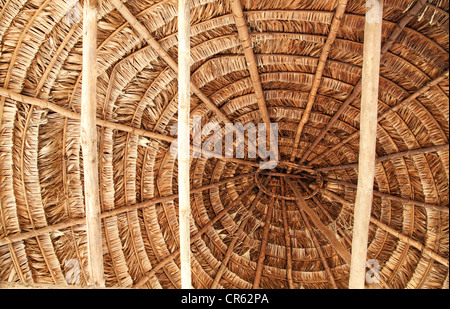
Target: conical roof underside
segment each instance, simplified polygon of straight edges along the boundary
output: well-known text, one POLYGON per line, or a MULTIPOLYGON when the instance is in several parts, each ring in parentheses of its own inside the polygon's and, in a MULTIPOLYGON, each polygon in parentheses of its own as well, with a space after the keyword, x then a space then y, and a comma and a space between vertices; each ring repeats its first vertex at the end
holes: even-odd
MULTIPOLYGON (((429 0, 405 27, 401 22, 417 1, 385 0, 384 5, 382 39, 385 44, 397 27, 404 27, 387 52, 380 69, 379 115, 384 115, 377 126, 377 157, 418 149, 425 150, 384 159, 376 164, 372 219, 369 231, 368 258, 378 261, 382 282, 370 286, 378 288, 448 288, 448 267, 424 252, 428 250, 448 261, 449 249, 449 122, 449 0, 429 0), (411 100, 407 100, 446 72, 446 76, 411 100), (394 236, 392 229, 407 237, 394 236)), ((294 180, 303 195, 316 194, 305 202, 350 253, 358 166, 339 167, 358 162, 360 94, 342 113, 316 146, 309 148, 354 90, 362 74, 365 1, 349 0, 325 66, 322 79, 309 119, 303 130, 298 148, 293 148, 296 131, 306 105, 312 84, 338 1, 265 1, 247 0, 242 2, 271 122, 279 124, 279 162, 288 162, 293 152, 297 161, 310 149, 304 164, 311 162, 310 169, 330 168, 315 172, 303 169, 294 180), (317 183, 322 190, 313 192, 317 183)), ((350 266, 338 253, 322 231, 300 212, 296 200, 271 197, 295 196, 282 177, 257 172, 256 159, 244 157, 241 162, 219 158, 192 158, 191 169, 191 190, 231 178, 219 186, 191 194, 192 275, 193 287, 208 289, 218 277, 218 288, 248 289, 253 287, 263 247, 260 288, 333 288, 332 279, 338 288, 348 288, 350 266), (228 251, 232 252, 223 273, 218 272, 228 251)), ((69 223, 74 219, 85 218, 82 158, 79 121, 56 112, 0 96, 0 239, 61 224, 59 228, 0 246, 0 281, 35 283, 88 285, 86 225, 69 223), (76 278, 69 274, 75 268, 81 270, 76 278)), ((177 193, 177 162, 171 154, 169 142, 98 125, 98 140, 100 187, 105 278, 107 287, 180 288, 178 198, 169 198, 161 203, 141 203, 177 193), (140 206, 129 211, 109 212, 133 205, 140 206)), ((0 86, 16 93, 48 101, 74 113, 81 113, 82 23, 78 2, 55 0, 1 0, 0 5, 0 86)), ((98 37, 98 119, 173 137, 172 127, 177 121, 177 76, 116 9, 109 0, 103 0, 99 10, 98 37)), ((193 0, 191 12, 192 81, 234 123, 261 123, 261 116, 229 0, 193 0)), ((129 0, 124 4, 173 59, 177 59, 177 16, 176 1, 129 0)), ((202 124, 223 122, 194 94, 191 101, 192 116, 201 116, 202 124)), ((275 172, 287 173, 286 165, 279 164, 275 172)))

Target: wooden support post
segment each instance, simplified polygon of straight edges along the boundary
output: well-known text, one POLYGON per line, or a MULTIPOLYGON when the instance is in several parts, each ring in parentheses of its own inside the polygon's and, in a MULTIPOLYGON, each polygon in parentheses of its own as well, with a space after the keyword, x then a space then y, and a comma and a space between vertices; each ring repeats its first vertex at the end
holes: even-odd
POLYGON ((358 185, 356 197, 352 244, 352 257, 349 286, 350 289, 363 289, 365 284, 368 235, 372 202, 373 198, 373 186, 375 169, 377 119, 379 76, 380 69, 381 37, 383 10, 383 0, 366 0, 366 18, 365 23, 363 61, 360 124, 360 139, 358 185))
POLYGON ((180 249, 181 271, 181 280, 183 289, 190 289, 192 284, 191 277, 191 264, 190 235, 190 218, 191 214, 190 203, 190 128, 189 124, 190 112, 190 65, 191 61, 190 56, 190 1, 186 0, 178 0, 178 64, 179 68, 178 73, 178 172, 179 204, 179 209, 180 249))
POLYGON ((89 281, 89 285, 96 286, 104 286, 104 274, 102 244, 102 237, 100 213, 98 163, 96 115, 97 104, 96 100, 97 90, 97 32, 98 0, 86 0, 84 4, 83 15, 83 53, 81 115, 81 143, 83 156, 84 178, 87 233, 88 245, 89 281))

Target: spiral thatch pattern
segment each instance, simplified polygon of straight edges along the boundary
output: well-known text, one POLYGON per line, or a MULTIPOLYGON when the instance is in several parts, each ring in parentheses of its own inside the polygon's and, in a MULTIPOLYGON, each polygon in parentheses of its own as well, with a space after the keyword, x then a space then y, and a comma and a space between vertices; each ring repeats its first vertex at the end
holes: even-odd
MULTIPOLYGON (((82 1, 60 0, 0 0, 0 87, 5 90, 0 95, 0 281, 28 284, 87 285, 88 279, 83 174, 79 124, 82 57, 82 1), (28 104, 14 93, 41 100, 39 104, 28 104), (77 277, 70 276, 76 266, 79 272, 77 277)), ((385 49, 380 72, 379 112, 375 190, 369 236, 368 258, 379 261, 381 282, 368 285, 375 288, 448 288, 449 226, 449 79, 449 0, 412 1, 384 0, 382 39, 385 49)), ((98 35, 98 120, 98 144, 104 263, 106 286, 174 289, 181 286, 179 252, 177 182, 177 162, 170 152, 171 128, 177 121, 177 75, 109 0, 103 0, 99 12, 98 35), (155 138, 154 132, 169 139, 155 138)), ((357 86, 362 73, 365 1, 349 0, 324 67, 321 83, 298 146, 293 148, 298 123, 302 117, 339 0, 242 1, 270 120, 279 125, 280 173, 286 173, 292 152, 315 172, 304 171, 292 179, 304 195, 314 195, 305 201, 343 248, 350 252, 358 165, 359 133, 360 93, 357 86), (350 96, 355 97, 346 108, 342 108, 350 96), (330 125, 323 138, 316 139, 330 125)), ((281 176, 258 171, 257 161, 248 157, 241 160, 193 157, 191 167, 191 189, 192 287, 251 289, 261 268, 260 288, 348 288, 350 266, 324 234, 295 203, 294 194, 281 176)), ((229 0, 191 0, 192 81, 232 123, 261 123, 261 115, 229 0)), ((122 2, 173 59, 177 59, 177 9, 175 0, 131 0, 122 2)), ((192 116, 200 115, 203 124, 210 122, 221 124, 223 120, 194 95, 191 102, 192 116)))

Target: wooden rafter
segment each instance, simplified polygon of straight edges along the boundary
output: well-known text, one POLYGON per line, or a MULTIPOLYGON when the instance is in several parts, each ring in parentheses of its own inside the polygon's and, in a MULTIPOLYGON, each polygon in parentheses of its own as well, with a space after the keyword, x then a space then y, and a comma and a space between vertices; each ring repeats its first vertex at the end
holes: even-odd
MULTIPOLYGON (((0 246, 10 244, 53 232, 57 232, 74 226, 86 224, 86 218, 79 218, 75 219, 71 219, 52 225, 26 232, 18 233, 7 236, 0 239, 0 246)), ((101 219, 112 217, 132 211, 152 206, 158 204, 172 201, 178 198, 178 194, 173 194, 168 196, 154 198, 144 202, 129 206, 117 208, 117 209, 101 213, 101 219)), ((196 194, 231 182, 250 177, 253 177, 255 173, 249 173, 240 175, 222 180, 215 183, 196 188, 190 189, 190 194, 196 194)))
MULTIPOLYGON (((433 80, 429 82, 417 91, 401 102, 378 116, 378 123, 391 113, 397 111, 401 108, 413 103, 418 98, 423 95, 433 87, 437 85, 441 82, 448 78, 449 74, 449 70, 447 70, 442 74, 433 80)), ((317 162, 336 150, 350 141, 360 136, 360 131, 356 131, 344 139, 339 143, 322 153, 310 161, 307 165, 311 165, 317 162)), ((333 119, 329 121, 332 122, 334 118, 333 119)))
MULTIPOLYGON (((328 211, 322 204, 318 199, 316 195, 311 197, 311 199, 328 219, 332 224, 333 220, 333 219, 328 211)), ((351 240, 349 236, 347 234, 340 226, 336 226, 337 232, 341 234, 340 235, 347 243, 347 244, 351 245, 351 240)), ((304 182, 300 181, 299 182, 300 186, 306 191, 304 192, 311 193, 308 191, 310 191, 308 187, 304 182)))
POLYGON ((328 228, 321 220, 319 216, 317 215, 313 209, 308 206, 305 200, 297 187, 289 177, 286 177, 285 179, 290 188, 297 198, 297 206, 305 211, 311 220, 315 227, 319 229, 324 235, 335 249, 337 252, 344 260, 349 265, 351 261, 351 257, 350 253, 344 245, 336 238, 335 233, 328 228))
POLYGON ((259 255, 258 257, 256 271, 253 285, 253 289, 259 289, 263 271, 264 267, 264 261, 266 253, 266 247, 267 245, 271 222, 275 200, 275 198, 272 198, 268 205, 266 217, 265 221, 264 226, 263 234, 259 251, 259 255))
MULTIPOLYGON (((313 196, 312 199, 313 201, 321 210, 327 217, 330 221, 331 222, 333 222, 333 218, 331 216, 327 210, 318 199, 317 196, 313 196)), ((336 224, 336 228, 337 231, 340 235, 347 243, 347 244, 351 246, 352 242, 350 238, 347 234, 340 226, 336 224)), ((385 288, 389 289, 391 288, 389 284, 386 281, 381 273, 380 272, 379 280, 380 278, 380 282, 385 288)), ((305 184, 301 181, 299 181, 300 184, 307 193, 309 189, 306 184, 305 184)))
MULTIPOLYGON (((449 208, 447 207, 433 204, 414 200, 412 199, 406 198, 399 196, 381 192, 374 189, 373 191, 373 195, 376 196, 388 199, 389 200, 400 202, 405 204, 409 204, 426 208, 438 211, 449 213, 449 208)), ((357 184, 350 183, 345 181, 332 178, 324 178, 327 182, 339 184, 348 187, 355 189, 357 188, 357 184)))
POLYGON ((183 290, 192 288, 191 269, 190 229, 191 210, 190 203, 190 102, 191 98, 190 89, 190 67, 191 63, 190 46, 190 0, 179 0, 178 3, 178 62, 179 66, 178 75, 178 164, 179 215, 180 254, 181 268, 181 282, 183 290))
MULTIPOLYGON (((216 223, 220 220, 242 201, 242 199, 249 195, 256 186, 256 184, 252 184, 235 200, 232 202, 219 213, 210 221, 201 228, 196 234, 191 237, 191 244, 198 240, 202 235, 216 223)), ((180 250, 177 249, 158 263, 158 264, 153 267, 151 271, 147 274, 140 280, 134 285, 138 288, 142 286, 155 275, 155 273, 163 267, 168 263, 174 259, 180 254, 180 250)))
MULTIPOLYGON (((354 100, 358 97, 362 89, 361 80, 360 78, 354 87, 352 92, 347 98, 339 109, 330 120, 327 124, 325 128, 321 131, 299 161, 299 164, 301 164, 307 160, 312 151, 322 140, 325 136, 328 131, 332 128, 334 124, 339 118, 347 109, 354 100)), ((394 29, 388 39, 383 45, 381 49, 380 62, 382 63, 386 57, 388 51, 397 39, 407 24, 411 21, 413 17, 417 15, 423 7, 426 1, 427 0, 420 0, 410 9, 406 15, 402 18, 394 29)))
MULTIPOLYGON (((164 49, 160 44, 150 33, 137 19, 122 2, 121 0, 110 0, 116 8, 127 21, 135 30, 152 48, 158 55, 161 59, 165 61, 174 72, 177 73, 179 69, 178 64, 164 49)), ((225 114, 205 95, 195 83, 191 81, 190 83, 191 87, 191 91, 196 94, 199 99, 211 110, 215 113, 222 122, 227 123, 232 123, 225 114)))
MULTIPOLYGON (((394 236, 403 241, 409 245, 417 249, 430 257, 434 260, 448 267, 449 265, 449 259, 441 256, 418 241, 413 239, 409 236, 405 235, 386 224, 375 218, 372 215, 370 218, 370 222, 379 228, 394 236)), ((348 213, 353 215, 354 207, 354 203, 348 201, 343 198, 337 194, 329 190, 321 188, 323 189, 319 189, 320 192, 334 201, 340 203, 348 208, 348 213)), ((315 186, 310 186, 313 188, 315 186)))
MULTIPOLYGON (((128 9, 121 0, 111 0, 111 1, 118 11, 136 31, 149 45, 157 53, 159 57, 165 61, 174 72, 178 74, 179 69, 179 65, 168 53, 151 34, 128 9)), ((202 92, 200 88, 191 80, 190 83, 190 89, 218 118, 225 124, 232 124, 232 121, 221 111, 219 107, 212 102, 206 94, 202 92)), ((245 141, 244 133, 237 129, 236 134, 240 136, 245 141)), ((247 140, 249 144, 254 144, 255 142, 251 140, 247 140)))
MULTIPOLYGON (((0 87, 0 96, 9 98, 18 102, 38 106, 45 109, 48 109, 70 119, 79 120, 81 119, 81 114, 74 112, 50 102, 32 97, 16 93, 10 90, 0 87)), ((142 136, 171 143, 175 141, 175 137, 149 131, 118 123, 98 118, 96 120, 96 125, 102 127, 109 128, 142 136)), ((220 157, 220 159, 250 166, 259 167, 258 163, 241 159, 233 158, 220 157)), ((200 150, 205 154, 218 155, 204 149, 200 150)), ((198 150, 198 149, 191 145, 191 149, 198 150)))
POLYGON ((317 251, 321 261, 329 278, 331 284, 334 290, 338 288, 336 284, 336 282, 326 259, 320 244, 311 225, 305 212, 303 209, 299 209, 302 218, 305 223, 307 229, 317 251))
POLYGON ((299 124, 297 128, 293 146, 293 150, 291 154, 290 161, 293 163, 298 153, 297 149, 300 143, 300 139, 304 128, 309 119, 314 102, 321 83, 322 77, 331 47, 335 40, 342 19, 344 15, 347 4, 347 0, 342 0, 338 2, 327 39, 323 47, 318 63, 316 72, 312 83, 312 87, 309 94, 306 106, 299 124))
MULTIPOLYGON (((287 220, 288 216, 287 215, 286 202, 283 198, 281 201, 283 224, 285 241, 286 257, 287 260, 286 265, 286 276, 288 283, 289 289, 294 289, 292 270, 292 250, 291 239, 288 222, 287 220)), ((284 179, 280 177, 281 191, 281 195, 285 197, 285 190, 284 179)))
MULTIPOLYGON (((239 239, 242 235, 247 224, 251 216, 247 216, 241 223, 238 229, 234 234, 231 242, 228 247, 227 251, 224 257, 221 262, 221 265, 218 270, 215 277, 213 282, 210 288, 215 289, 218 287, 220 280, 227 267, 228 263, 231 258, 234 249, 239 239)), ((263 193, 259 191, 253 201, 248 210, 251 214, 256 207, 263 193)))
MULTIPOLYGON (((48 109, 69 119, 80 120, 81 116, 80 114, 69 110, 51 102, 44 100, 20 94, 10 90, 0 87, 0 96, 12 99, 18 102, 38 106, 44 109, 48 109)), ((96 125, 102 127, 109 128, 142 136, 170 143, 174 142, 176 139, 175 137, 153 132, 114 122, 98 118, 96 120, 96 125)), ((214 153, 205 149, 199 149, 191 145, 192 150, 202 151, 204 153, 219 158, 219 159, 259 168, 260 166, 258 162, 235 158, 219 157, 214 153)), ((280 166, 298 168, 303 168, 300 165, 286 161, 279 161, 278 164, 280 166)))
POLYGON ((253 46, 250 35, 246 20, 244 14, 241 2, 240 0, 231 0, 230 2, 238 33, 243 48, 249 71, 257 102, 263 121, 266 125, 266 129, 270 128, 270 119, 260 78, 258 69, 257 60, 256 55, 255 57, 253 46))
POLYGON ((96 96, 97 98, 97 54, 96 50, 97 44, 97 30, 98 0, 87 0, 84 4, 83 14, 84 18, 83 27, 83 71, 82 86, 81 109, 81 142, 83 158, 86 217, 89 275, 89 285, 96 286, 105 286, 104 275, 101 224, 100 212, 98 162, 97 137, 96 115, 97 109, 96 96))

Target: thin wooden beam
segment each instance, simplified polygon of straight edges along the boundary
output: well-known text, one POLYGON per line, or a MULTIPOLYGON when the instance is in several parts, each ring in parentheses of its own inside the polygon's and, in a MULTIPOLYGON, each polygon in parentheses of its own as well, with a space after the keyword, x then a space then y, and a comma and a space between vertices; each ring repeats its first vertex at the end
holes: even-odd
MULTIPOLYGON (((31 105, 38 106, 44 109, 48 109, 60 115, 70 119, 78 120, 82 119, 80 113, 73 112, 65 108, 45 100, 40 99, 20 94, 10 90, 0 87, 0 96, 12 99, 18 102, 31 105)), ((137 135, 171 143, 175 141, 176 137, 169 136, 136 128, 126 125, 97 118, 96 121, 96 125, 102 127, 113 129, 137 135)), ((191 149, 202 152, 206 155, 210 155, 219 158, 219 159, 259 168, 260 164, 257 162, 234 158, 220 157, 215 153, 206 149, 201 149, 191 145, 191 149)), ((305 167, 288 161, 279 161, 278 165, 286 168, 291 167, 295 169, 301 169, 305 167)), ((240 135, 243 132, 238 131, 240 135)), ((192 82, 191 84, 191 90, 192 88, 192 82)))
POLYGON ((253 46, 246 20, 244 16, 242 5, 240 0, 230 0, 231 8, 232 12, 234 16, 235 22, 240 40, 243 47, 244 53, 247 63, 257 102, 263 121, 266 125, 266 129, 269 130, 270 126, 270 119, 261 82, 259 73, 258 68, 257 60, 253 50, 253 46))
POLYGON ((261 242, 257 264, 253 286, 252 288, 255 289, 259 289, 262 275, 264 266, 264 262, 266 250, 266 248, 268 241, 268 237, 270 229, 274 203, 275 203, 275 198, 272 198, 267 209, 267 211, 265 223, 263 232, 263 236, 261 242))
POLYGON ((337 5, 328 36, 328 37, 323 47, 318 63, 316 72, 312 83, 312 87, 309 94, 306 106, 301 119, 297 128, 293 146, 293 150, 291 154, 290 161, 293 163, 298 153, 296 149, 297 149, 300 143, 301 135, 305 126, 309 119, 314 102, 322 80, 322 76, 331 47, 335 40, 340 26, 341 21, 344 15, 347 4, 347 0, 340 0, 337 5))
MULTIPOLYGON (((21 103, 28 104, 41 107, 41 108, 48 109, 70 119, 79 120, 81 119, 81 114, 69 110, 48 101, 43 100, 28 96, 16 93, 10 90, 0 87, 0 96, 6 97, 21 103)), ((142 136, 171 143, 175 141, 176 137, 169 136, 128 126, 126 125, 97 118, 96 121, 96 125, 102 127, 109 128, 142 136)), ((219 157, 214 153, 205 149, 199 149, 191 145, 191 149, 201 151, 205 154, 215 155, 218 159, 224 160, 255 167, 260 167, 259 163, 235 158, 219 157)))
MULTIPOLYGON (((414 102, 418 98, 423 95, 433 87, 437 85, 449 77, 449 70, 446 70, 443 74, 431 81, 425 84, 424 86, 404 100, 378 116, 378 122, 384 119, 390 113, 397 111, 401 107, 403 107, 414 102)), ((340 142, 311 160, 308 164, 309 166, 317 162, 355 138, 359 137, 361 131, 357 131, 347 137, 340 142)))
MULTIPOLYGON (((324 215, 329 219, 330 223, 333 223, 333 219, 329 212, 328 211, 322 204, 318 199, 316 195, 312 197, 313 202, 317 205, 324 215)), ((346 233, 340 226, 336 225, 336 229, 340 234, 343 239, 351 246, 351 240, 349 236, 346 233)), ((301 181, 299 181, 299 183, 305 191, 309 194, 309 189, 305 183, 301 181)))
POLYGON ((178 75, 178 172, 179 208, 179 221, 181 276, 182 289, 192 289, 191 266, 190 231, 190 218, 191 214, 190 199, 190 127, 189 123, 190 113, 190 68, 191 64, 190 45, 190 0, 178 0, 178 64, 179 66, 178 75))
MULTIPOLYGON (((414 200, 378 191, 374 189, 372 195, 391 200, 400 202, 406 204, 410 204, 442 212, 449 213, 449 208, 445 206, 442 206, 428 203, 414 200)), ((357 185, 352 183, 341 180, 330 178, 324 178, 328 182, 339 184, 352 188, 357 189, 357 185)))
MULTIPOLYGON (((162 59, 163 59, 174 72, 178 74, 179 68, 178 64, 150 33, 143 24, 139 22, 137 18, 133 15, 121 0, 111 0, 112 3, 118 11, 144 40, 145 40, 158 55, 162 59)), ((190 81, 190 89, 207 107, 209 109, 225 124, 232 124, 232 121, 221 111, 217 105, 212 102, 206 94, 202 92, 200 88, 192 81, 190 81)), ((244 133, 237 129, 236 134, 245 140, 244 133)), ((249 140, 248 144, 254 144, 254 141, 249 140)))
POLYGON ((350 253, 340 241, 336 238, 335 233, 325 226, 322 222, 320 218, 315 212, 315 211, 308 206, 302 195, 295 184, 291 181, 289 177, 284 178, 297 198, 297 205, 299 209, 303 209, 308 215, 315 226, 321 231, 338 253, 344 260, 349 265, 351 261, 351 257, 350 253))
POLYGON ((417 99, 422 96, 427 92, 433 87, 446 80, 449 76, 449 71, 448 69, 441 74, 441 75, 427 83, 422 87, 407 98, 398 104, 394 106, 379 116, 379 121, 383 120, 390 113, 398 111, 401 108, 413 102, 417 99))
MULTIPOLYGON (((405 235, 386 224, 375 218, 371 216, 369 221, 381 229, 403 241, 409 245, 417 249, 430 257, 434 260, 448 267, 449 265, 449 259, 441 256, 418 241, 413 239, 409 236, 405 235)), ((323 188, 318 190, 333 200, 349 208, 348 213, 353 215, 354 208, 354 204, 346 200, 332 191, 323 188)), ((310 188, 315 188, 314 184, 310 188)))
POLYGON ((440 13, 440 14, 444 15, 448 18, 449 16, 449 12, 446 11, 430 3, 426 3, 426 6, 433 10, 435 10, 435 11, 440 13))
MULTIPOLYGON (((339 118, 347 109, 352 102, 358 97, 362 89, 361 84, 362 80, 360 78, 354 87, 352 92, 347 98, 339 109, 325 127, 316 138, 302 157, 299 162, 300 165, 307 160, 312 151, 322 140, 326 135, 327 132, 332 128, 334 124, 339 118)), ((380 61, 383 62, 387 55, 387 52, 395 42, 407 24, 411 21, 414 16, 418 14, 426 2, 426 0, 419 0, 399 22, 396 26, 386 42, 383 45, 381 49, 380 61)))
POLYGON ((83 13, 83 62, 82 85, 81 110, 81 131, 80 135, 83 158, 84 178, 84 193, 85 197, 88 257, 89 273, 89 285, 96 286, 105 286, 104 276, 101 221, 100 214, 98 164, 98 162, 96 115, 97 103, 96 99, 97 93, 97 36, 98 0, 86 0, 84 4, 83 13))
POLYGON ((392 32, 390 36, 387 41, 383 45, 381 51, 381 57, 380 61, 383 63, 387 55, 387 53, 390 48, 395 42, 403 30, 416 15, 425 7, 427 0, 418 0, 416 4, 411 8, 399 22, 392 32))
MULTIPOLYGON (((86 219, 84 216, 83 218, 71 219, 52 225, 26 232, 13 234, 0 239, 0 247, 7 244, 12 244, 23 240, 53 232, 57 232, 73 226, 86 224, 86 219)), ((178 194, 173 194, 168 196, 155 198, 144 202, 129 206, 118 208, 110 211, 106 211, 101 214, 101 219, 103 219, 119 215, 127 212, 145 208, 161 203, 172 201, 178 198, 178 194)), ((215 183, 192 189, 189 194, 195 194, 232 182, 246 178, 253 178, 255 173, 248 173, 225 179, 215 183)))
MULTIPOLYGON (((375 163, 378 163, 393 159, 407 156, 411 156, 419 154, 425 154, 434 152, 447 151, 449 150, 449 143, 444 145, 432 146, 430 147, 414 149, 404 151, 390 154, 376 158, 375 163)), ((326 172, 354 168, 358 168, 359 165, 358 162, 342 165, 324 167, 314 168, 315 171, 322 172, 326 172)))
POLYGON ((352 246, 352 259, 350 272, 349 289, 364 289, 365 281, 368 238, 370 218, 373 195, 373 187, 375 171, 376 142, 377 134, 377 118, 381 44, 382 21, 383 15, 383 0, 366 0, 366 13, 364 33, 364 53, 363 58, 362 81, 361 104, 360 125, 361 137, 360 135, 358 186, 356 196, 353 231, 352 246))
POLYGON ((305 223, 307 229, 315 246, 326 272, 328 276, 333 289, 337 289, 338 288, 335 281, 334 277, 329 266, 327 262, 324 254, 321 248, 321 246, 315 234, 314 230, 309 222, 308 218, 304 210, 300 208, 299 212, 300 211, 301 216, 305 223))
POLYGON ((304 176, 293 174, 284 173, 276 172, 264 171, 260 174, 271 176, 278 177, 290 177, 292 179, 300 179, 304 178, 304 176))
MULTIPOLYGON (((291 238, 288 224, 287 220, 287 216, 286 201, 283 199, 281 202, 282 211, 283 225, 285 241, 286 257, 287 261, 286 266, 286 276, 288 283, 289 289, 294 289, 293 277, 292 270, 292 251, 291 238)), ((285 194, 285 188, 284 179, 280 177, 281 191, 281 195, 284 196, 285 194)))

